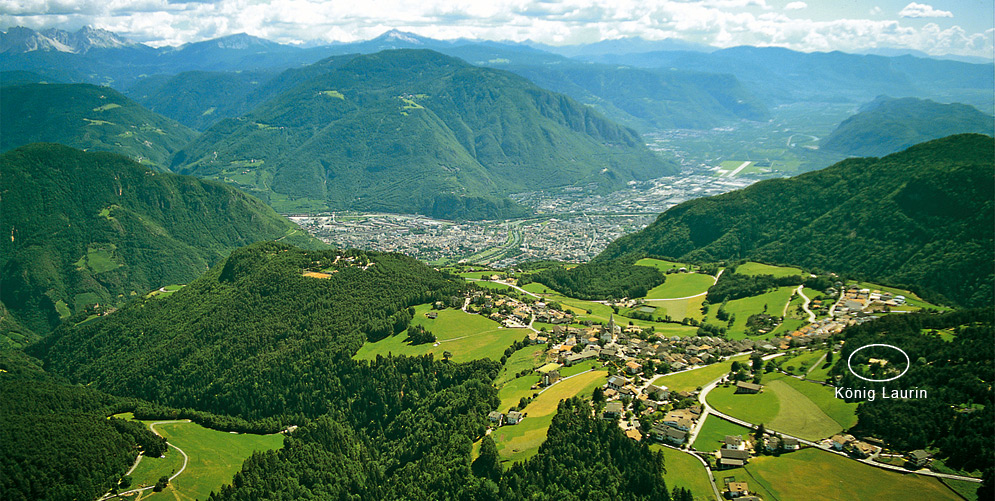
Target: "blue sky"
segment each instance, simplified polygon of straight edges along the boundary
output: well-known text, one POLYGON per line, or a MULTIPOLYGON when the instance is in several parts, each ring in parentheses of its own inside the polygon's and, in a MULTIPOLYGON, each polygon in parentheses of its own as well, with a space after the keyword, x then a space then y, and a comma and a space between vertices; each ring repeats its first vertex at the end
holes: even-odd
POLYGON ((936 55, 955 54, 993 57, 995 32, 995 10, 992 0, 787 0, 314 0, 0 0, 0 29, 18 25, 41 29, 53 27, 74 30, 86 24, 109 30, 130 39, 156 45, 176 45, 242 32, 284 43, 315 41, 352 41, 372 38, 389 29, 398 29, 436 38, 471 38, 520 41, 528 39, 555 45, 592 42, 604 39, 638 36, 648 39, 676 38, 721 47, 740 45, 775 45, 803 51, 839 50, 853 52, 876 48, 909 48, 936 55))

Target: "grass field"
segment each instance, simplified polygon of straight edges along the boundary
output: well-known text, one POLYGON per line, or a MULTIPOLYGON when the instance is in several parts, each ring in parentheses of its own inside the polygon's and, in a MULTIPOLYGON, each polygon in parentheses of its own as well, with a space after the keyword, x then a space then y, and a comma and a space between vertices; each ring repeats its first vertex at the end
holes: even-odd
POLYGON ((644 258, 637 261, 634 265, 641 266, 654 267, 665 273, 667 270, 674 269, 678 269, 682 267, 686 267, 690 270, 690 265, 688 265, 676 262, 652 258, 644 258))
POLYGON ((531 370, 539 366, 545 358, 543 355, 547 345, 533 345, 517 351, 509 357, 498 376, 495 380, 494 384, 499 387, 505 383, 515 378, 515 374, 525 370, 531 370))
POLYGON ((736 470, 737 480, 749 482, 751 490, 760 490, 764 499, 785 501, 798 500, 820 500, 835 501, 845 499, 861 500, 908 499, 953 500, 961 499, 956 494, 937 479, 882 470, 833 454, 813 449, 805 449, 780 456, 765 456, 752 458, 744 468, 745 475, 736 470))
POLYGON ((692 296, 705 293, 715 282, 714 277, 705 274, 693 273, 678 273, 665 276, 667 277, 663 284, 652 289, 646 295, 646 299, 661 299, 680 298, 692 296))
POLYGON ((664 478, 668 489, 672 490, 677 487, 682 487, 690 490, 695 500, 713 500, 714 494, 706 470, 699 460, 691 455, 657 444, 652 444, 649 449, 656 451, 661 451, 664 456, 666 473, 664 478))
MULTIPOLYGON (((724 309, 731 315, 736 315, 733 325, 728 328, 727 335, 729 339, 741 339, 745 338, 746 323, 750 315, 764 312, 765 305, 767 313, 773 316, 780 316, 785 306, 789 301, 793 292, 797 287, 781 287, 775 290, 761 295, 728 301, 724 309)), ((710 317, 708 323, 720 326, 727 326, 727 323, 710 317)), ((775 336, 772 332, 755 338, 768 339, 775 336)))
POLYGON ((951 489, 970 501, 978 500, 977 491, 979 484, 971 482, 956 480, 943 479, 940 481, 951 489))
POLYGON ((822 357, 826 352, 826 350, 817 350, 815 351, 801 350, 793 354, 780 365, 782 369, 796 375, 804 375, 812 365, 822 357))
MULTIPOLYGON (((273 450, 282 447, 284 436, 279 434, 268 435, 234 434, 208 429, 191 422, 157 424, 155 429, 171 443, 185 452, 190 457, 186 469, 170 483, 166 489, 159 493, 146 490, 141 499, 158 500, 183 500, 206 499, 210 493, 231 482, 234 475, 241 467, 243 462, 255 451, 273 450)), ((183 459, 182 454, 170 447, 164 459, 143 457, 132 476, 134 486, 153 485, 161 475, 170 476, 182 467, 183 459)), ((127 419, 133 419, 131 412, 114 416, 127 419)), ((147 425, 155 421, 141 421, 147 425)))
MULTIPOLYGON (((620 309, 620 314, 615 314, 613 309, 609 305, 568 297, 538 283, 531 283, 522 288, 541 295, 548 301, 555 301, 560 303, 566 311, 570 311, 575 315, 574 326, 579 326, 582 322, 589 320, 595 323, 606 324, 610 317, 614 314, 616 323, 620 325, 626 325, 630 323, 644 329, 652 327, 658 332, 662 332, 669 336, 690 336, 696 334, 697 328, 683 325, 661 322, 639 320, 630 318, 623 315, 624 311, 620 309), (588 309, 592 313, 587 313, 588 309)), ((699 309, 696 319, 702 317, 699 309)), ((658 301, 650 306, 659 306, 658 301)), ((684 308, 692 308, 685 303, 684 308)), ((659 317, 665 313, 659 312, 659 317)))
POLYGON ((777 277, 781 277, 802 274, 802 270, 798 268, 792 267, 773 266, 755 262, 747 262, 736 268, 736 273, 747 275, 755 275, 768 274, 777 277))
POLYGON ((769 429, 810 440, 816 440, 830 436, 856 424, 855 404, 848 404, 836 398, 831 388, 799 380, 779 374, 768 374, 763 381, 764 391, 759 394, 735 394, 734 386, 716 388, 707 395, 708 403, 719 411, 755 424, 763 423, 769 429))
MULTIPOLYGON (((828 363, 824 360, 820 364, 812 369, 806 376, 805 378, 820 381, 825 381, 828 377, 829 369, 832 367, 833 363, 828 363)), ((834 356, 838 355, 838 353, 835 353, 834 356)))
POLYGON ((726 436, 740 436, 749 440, 753 431, 745 427, 730 422, 715 416, 709 415, 706 419, 693 444, 694 448, 699 451, 709 452, 721 448, 723 442, 726 436))
MULTIPOLYGON (((589 398, 595 388, 604 384, 608 371, 591 371, 557 383, 534 399, 523 411, 527 417, 516 425, 504 426, 493 431, 491 435, 495 442, 503 464, 509 467, 512 463, 525 460, 535 455, 544 440, 560 400, 575 396, 589 398)), ((500 409, 506 410, 504 396, 500 409)))
POLYGON ((747 355, 739 355, 728 360, 706 366, 701 368, 668 375, 661 376, 654 380, 653 384, 659 386, 666 386, 672 391, 691 391, 704 386, 722 376, 730 371, 732 361, 740 361, 749 359, 747 355))
POLYGON ((438 343, 427 343, 413 346, 405 342, 407 335, 406 331, 373 343, 366 342, 353 358, 371 360, 378 355, 388 356, 388 354, 414 356, 431 353, 440 359, 445 351, 450 351, 454 361, 461 362, 484 358, 499 360, 511 344, 526 337, 529 331, 525 329, 502 329, 498 323, 483 316, 470 314, 456 309, 437 310, 438 318, 430 319, 424 315, 431 310, 430 305, 421 305, 416 308, 415 317, 411 324, 421 325, 434 334, 438 343))

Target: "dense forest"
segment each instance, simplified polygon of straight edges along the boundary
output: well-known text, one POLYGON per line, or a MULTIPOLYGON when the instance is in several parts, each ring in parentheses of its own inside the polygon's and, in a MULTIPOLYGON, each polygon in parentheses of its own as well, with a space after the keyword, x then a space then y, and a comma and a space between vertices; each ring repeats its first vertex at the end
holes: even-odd
POLYGON ((197 136, 196 132, 172 120, 149 111, 113 89, 86 84, 30 84, 15 86, 5 86, 0 94, 0 152, 37 142, 51 142, 86 150, 118 153, 145 164, 166 168, 173 154, 197 136))
POLYGON ((361 56, 332 58, 285 75, 296 83, 239 118, 219 121, 174 157, 172 168, 178 172, 228 180, 266 200, 279 210, 310 207, 395 212, 414 212, 450 219, 518 217, 524 209, 506 198, 509 193, 559 186, 596 184, 605 191, 621 187, 629 180, 654 178, 677 171, 673 164, 649 152, 636 132, 611 122, 567 97, 539 88, 523 78, 507 72, 477 67, 429 50, 396 50, 361 56))
POLYGON ((34 360, 15 350, 0 350, 0 395, 3 401, 0 412, 0 490, 7 501, 94 499, 113 487, 141 450, 148 456, 159 457, 165 450, 165 441, 139 423, 117 419, 107 419, 108 415, 134 407, 135 402, 111 396, 94 389, 73 385, 42 370, 34 360))
POLYGON ((828 136, 821 140, 820 149, 839 152, 854 156, 882 156, 903 150, 916 144, 960 133, 978 133, 991 134, 995 127, 995 118, 965 104, 955 103, 946 104, 909 97, 897 99, 880 96, 873 101, 861 107, 858 113, 844 121, 828 136))
POLYGON ((657 268, 631 265, 620 261, 608 261, 610 262, 587 263, 568 269, 560 265, 554 265, 536 273, 521 275, 520 285, 535 282, 541 283, 567 296, 591 300, 600 300, 643 297, 651 289, 665 282, 665 277, 657 268))
POLYGON ((615 241, 595 260, 606 261, 622 257, 632 260, 651 254, 683 261, 710 262, 746 258, 771 263, 790 263, 911 289, 933 301, 968 306, 992 305, 995 300, 991 250, 995 245, 995 173, 990 166, 995 153, 995 141, 989 135, 965 134, 924 143, 887 157, 846 160, 825 169, 791 178, 763 181, 734 192, 688 201, 666 211, 648 228, 615 241))
MULTIPOLYGON (((995 463, 995 448, 991 442, 995 432, 995 398, 992 391, 992 379, 995 374, 995 346, 992 341, 995 324, 995 310, 964 310, 941 314, 890 315, 872 322, 850 327, 844 331, 845 345, 830 374, 842 376, 838 386, 857 389, 870 388, 879 393, 874 400, 860 403, 857 410, 858 422, 856 432, 881 439, 901 450, 928 448, 935 450, 948 466, 967 471, 986 471, 989 479, 995 463), (911 362, 905 375, 893 381, 873 384, 857 379, 847 368, 848 357, 858 348, 875 343, 885 343, 899 347, 907 353, 911 362), (892 390, 922 389, 927 391, 929 397, 920 399, 881 399, 880 392, 882 387, 892 390), (949 341, 940 336, 941 331, 950 336, 949 341)), ((867 349, 854 356, 854 364, 864 355, 867 349)))
MULTIPOLYGON (((258 241, 275 239, 315 247, 325 246, 258 200, 222 184, 155 171, 116 154, 84 151, 53 144, 34 144, 0 154, 0 180, 3 196, 0 200, 4 238, 0 240, 0 301, 19 321, 20 326, 43 336, 63 319, 92 305, 113 306, 163 286, 190 282, 235 248, 258 241)), ((8 339, 26 340, 17 325, 4 325, 16 333, 8 339)))

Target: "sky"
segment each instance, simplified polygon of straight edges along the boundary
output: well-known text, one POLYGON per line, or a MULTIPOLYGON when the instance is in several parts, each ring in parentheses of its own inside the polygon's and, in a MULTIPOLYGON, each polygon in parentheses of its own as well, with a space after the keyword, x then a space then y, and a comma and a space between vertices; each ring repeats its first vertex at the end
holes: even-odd
POLYGON ((779 46, 802 51, 831 51, 860 52, 877 48, 913 49, 933 55, 957 54, 992 58, 995 53, 995 3, 991 0, 926 0, 922 3, 905 0, 216 0, 0 0, 0 30, 19 25, 35 29, 58 28, 73 31, 85 25, 109 30, 129 40, 156 46, 179 45, 243 32, 281 43, 353 41, 370 39, 392 28, 438 39, 467 38, 515 41, 531 40, 554 45, 589 43, 607 39, 638 36, 650 40, 673 38, 720 47, 743 45, 779 46))

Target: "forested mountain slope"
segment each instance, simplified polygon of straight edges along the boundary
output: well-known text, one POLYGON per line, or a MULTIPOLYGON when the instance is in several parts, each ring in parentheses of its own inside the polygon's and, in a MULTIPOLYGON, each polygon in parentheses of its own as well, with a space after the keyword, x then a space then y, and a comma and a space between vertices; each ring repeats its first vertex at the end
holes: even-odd
POLYGON ((856 156, 882 156, 897 152, 919 143, 961 133, 995 134, 995 118, 985 114, 970 106, 958 103, 945 104, 913 98, 894 99, 882 96, 862 107, 859 112, 844 121, 827 137, 821 141, 820 148, 856 156))
POLYGON ((226 180, 265 197, 276 208, 321 207, 396 212, 416 212, 443 218, 491 218, 521 214, 521 209, 503 197, 509 193, 560 186, 596 184, 605 190, 623 186, 627 181, 662 176, 675 172, 675 167, 649 152, 636 132, 615 124, 569 98, 542 89, 511 73, 471 66, 462 61, 430 51, 400 50, 355 57, 344 64, 318 66, 326 70, 263 104, 242 118, 219 122, 175 157, 173 168, 179 172, 226 180))
POLYGON ((0 94, 0 151, 4 151, 35 142, 59 143, 81 149, 119 153, 139 162, 160 167, 167 166, 172 155, 195 137, 196 132, 172 120, 149 111, 113 89, 85 84, 28 84, 15 86, 5 86, 0 94))
POLYGON ((237 247, 261 240, 283 239, 311 246, 323 245, 257 199, 221 184, 151 170, 119 155, 107 153, 86 153, 66 146, 38 143, 0 154, 0 208, 4 238, 0 240, 0 300, 24 325, 39 334, 46 333, 64 317, 94 304, 113 305, 165 285, 188 283, 237 247))
POLYGON ((993 299, 992 249, 995 244, 995 154, 992 137, 970 133, 935 140, 883 158, 850 159, 827 168, 788 179, 769 180, 726 194, 684 202, 664 213, 646 229, 613 241, 597 260, 652 255, 687 260, 710 261, 745 258, 774 263, 786 263, 839 272, 911 288, 933 298, 961 305, 991 306, 993 299))

